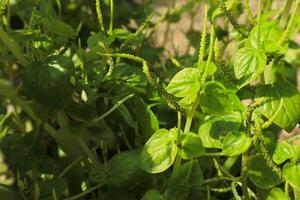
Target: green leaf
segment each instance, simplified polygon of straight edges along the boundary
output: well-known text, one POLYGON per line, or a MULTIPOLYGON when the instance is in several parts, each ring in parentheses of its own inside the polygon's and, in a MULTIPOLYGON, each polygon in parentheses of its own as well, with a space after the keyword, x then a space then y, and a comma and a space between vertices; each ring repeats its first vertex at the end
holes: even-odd
POLYGON ((279 142, 276 147, 274 152, 273 153, 272 157, 273 161, 277 164, 281 164, 282 163, 288 159, 292 158, 293 154, 295 153, 293 145, 292 145, 285 141, 281 142, 279 142))
POLYGON ((159 129, 159 122, 157 118, 150 108, 147 106, 141 98, 134 97, 132 105, 132 110, 139 125, 142 131, 145 138, 147 139, 151 137, 153 133, 159 129))
POLYGON ((139 176, 141 172, 140 163, 140 157, 139 153, 135 152, 131 152, 125 151, 115 155, 113 158, 108 161, 107 166, 107 178, 108 184, 121 187, 121 186, 125 186, 134 182, 139 176))
POLYGON ((212 114, 217 114, 229 112, 231 111, 233 107, 233 103, 230 98, 228 93, 227 93, 226 89, 222 84, 215 81, 213 82, 207 82, 204 86, 203 93, 201 94, 201 98, 200 105, 203 111, 212 114))
POLYGON ((300 164, 296 164, 288 163, 283 167, 283 174, 289 184, 293 187, 300 191, 300 164))
POLYGON ((242 83, 242 86, 249 84, 251 82, 259 77, 259 76, 264 70, 266 63, 266 56, 262 50, 258 49, 257 49, 249 47, 245 47, 243 48, 238 50, 238 51, 235 57, 234 66, 234 72, 237 79, 241 79, 242 83))
POLYGON ((262 156, 257 156, 253 158, 252 158, 249 165, 249 169, 248 174, 251 181, 258 187, 266 189, 271 188, 281 183, 281 181, 275 172, 273 172, 271 168, 266 164, 266 162, 262 156))
POLYGON ((223 147, 223 142, 224 138, 228 132, 235 131, 239 129, 241 122, 241 114, 238 112, 234 112, 232 113, 220 116, 212 116, 205 120, 201 125, 198 130, 198 135, 200 135, 202 142, 203 146, 207 148, 217 148, 222 149, 223 147))
POLYGON ((251 48, 259 49, 262 44, 263 46, 265 51, 268 52, 274 52, 279 51, 282 47, 278 45, 278 42, 282 35, 283 30, 275 23, 273 22, 269 22, 265 21, 265 22, 260 23, 260 28, 258 28, 258 25, 256 26, 252 29, 248 40, 247 40, 245 45, 248 47, 253 47, 251 48), (260 38, 260 42, 259 40, 258 38, 260 38))
POLYGON ((51 107, 60 108, 64 106, 71 98, 72 90, 72 86, 70 80, 70 70, 73 66, 69 58, 59 55, 54 55, 56 56, 51 56, 46 59, 45 64, 39 63, 33 63, 25 69, 23 76, 24 85, 25 93, 39 103, 43 105, 51 107))
POLYGON ((169 181, 168 188, 167 186, 166 192, 166 196, 171 200, 186 200, 190 192, 190 189, 195 188, 200 188, 202 184, 203 180, 203 175, 198 163, 196 160, 191 160, 181 165, 179 169, 177 174, 173 175, 169 181))
POLYGON ((133 36, 133 33, 130 32, 124 29, 114 29, 112 35, 116 38, 123 39, 123 40, 133 36))
POLYGON ((251 144, 251 138, 247 136, 244 132, 236 131, 237 132, 232 132, 226 135, 226 136, 223 142, 223 151, 222 153, 227 156, 234 156, 239 155, 247 151, 251 144))
POLYGON ((143 150, 141 154, 141 167, 146 171, 150 173, 159 173, 164 171, 170 167, 173 163, 177 154, 177 149, 178 149, 176 144, 177 138, 177 129, 165 130, 167 129, 158 129, 147 142, 145 145, 143 150))
POLYGON ((149 190, 143 195, 142 200, 165 200, 165 199, 160 193, 160 192, 154 189, 150 189, 152 190, 149 190))
POLYGON ((183 97, 185 98, 184 102, 193 102, 195 99, 198 92, 200 88, 200 83, 198 77, 198 70, 194 68, 185 68, 177 73, 172 79, 168 85, 166 89, 167 91, 177 97, 183 97))
POLYGON ((98 44, 102 42, 105 46, 106 47, 107 47, 112 44, 113 40, 114 42, 114 37, 111 36, 107 37, 104 33, 100 32, 96 33, 92 35, 88 38, 87 43, 89 48, 94 48, 96 47, 103 48, 98 44))
MULTIPOLYGON (((217 65, 216 67, 215 63, 211 62, 209 62, 207 69, 207 75, 210 76, 214 74, 217 70, 217 65)), ((204 72, 206 67, 207 61, 204 61, 200 63, 200 65, 199 69, 203 71, 201 72, 204 72)), ((194 66, 197 70, 198 69, 197 65, 199 64, 197 63, 195 63, 194 66)))
POLYGON ((266 199, 267 200, 287 200, 289 199, 285 194, 280 188, 273 188, 268 195, 266 199))
POLYGON ((300 119, 300 96, 296 88, 292 85, 286 82, 276 82, 272 84, 265 85, 259 88, 256 93, 256 100, 263 100, 263 104, 258 108, 265 117, 269 118, 274 118, 273 122, 281 128, 286 130, 288 132, 292 131, 300 119), (280 101, 282 101, 282 106, 280 106, 280 101))
POLYGON ((179 153, 182 158, 185 159, 192 159, 200 156, 204 154, 205 154, 205 150, 202 144, 202 142, 200 136, 194 133, 190 132, 186 134, 184 134, 182 135, 181 144, 181 148, 179 149, 179 153))
POLYGON ((73 28, 69 25, 59 20, 54 19, 47 22, 46 25, 48 28, 49 32, 50 32, 57 35, 71 38, 72 37, 75 35, 75 32, 73 28))

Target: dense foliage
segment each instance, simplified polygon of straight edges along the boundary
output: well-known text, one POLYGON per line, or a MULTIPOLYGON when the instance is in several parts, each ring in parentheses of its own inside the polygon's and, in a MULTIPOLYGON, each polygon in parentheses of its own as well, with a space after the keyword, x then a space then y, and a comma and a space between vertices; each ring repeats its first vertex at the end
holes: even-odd
POLYGON ((71 0, 0 0, 0 150, 0 198, 10 200, 25 199, 109 199, 177 200, 194 199, 264 199, 271 200, 300 199, 300 141, 297 135, 279 141, 283 131, 292 132, 300 121, 300 97, 297 87, 297 71, 300 65, 299 46, 294 39, 300 27, 300 19, 298 14, 299 0, 271 1, 226 0, 198 1, 189 0, 178 6, 169 6, 164 13, 158 12, 155 1, 71 0), (192 28, 185 34, 196 54, 171 52, 165 46, 158 47, 154 38, 160 26, 177 23, 186 13, 201 14, 201 22, 197 22, 200 32, 192 28))

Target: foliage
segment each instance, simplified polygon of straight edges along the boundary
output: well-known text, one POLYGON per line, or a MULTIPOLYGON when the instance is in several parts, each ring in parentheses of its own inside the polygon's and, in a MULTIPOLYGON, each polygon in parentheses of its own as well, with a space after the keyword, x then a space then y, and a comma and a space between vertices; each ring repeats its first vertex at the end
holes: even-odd
POLYGON ((254 1, 256 12, 252 12, 249 1, 226 0, 198 1, 189 0, 182 4, 168 7, 165 13, 157 12, 155 1, 131 1, 98 0, 92 1, 0 0, 0 161, 0 199, 14 200, 19 199, 141 199, 145 200, 226 199, 257 199, 276 200, 300 198, 300 145, 298 135, 279 141, 280 131, 291 132, 300 122, 300 96, 296 86, 296 73, 299 67, 299 45, 292 40, 300 27, 298 8, 300 0, 288 0, 281 6, 282 1, 254 1), (159 26, 177 23, 187 14, 195 15, 199 11, 203 20, 200 34, 191 27, 186 34, 189 44, 198 53, 170 53, 166 46, 158 47, 154 40, 159 26), (244 99, 252 102, 246 105, 244 99))

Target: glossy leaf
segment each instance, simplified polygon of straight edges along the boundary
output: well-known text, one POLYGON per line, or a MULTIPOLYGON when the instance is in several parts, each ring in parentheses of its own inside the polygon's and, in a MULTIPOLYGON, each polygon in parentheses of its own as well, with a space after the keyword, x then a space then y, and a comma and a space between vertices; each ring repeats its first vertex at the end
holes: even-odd
POLYGON ((269 119, 273 117, 274 118, 273 122, 280 127, 285 130, 289 132, 293 130, 295 126, 300 120, 300 96, 296 88, 292 85, 286 82, 276 82, 272 85, 269 84, 259 88, 256 93, 256 98, 263 100, 263 104, 258 108, 264 116, 269 119), (282 106, 280 106, 281 102, 282 100, 282 106), (277 113, 275 117, 275 113, 277 113))
POLYGON ((177 147, 176 143, 177 139, 177 129, 165 130, 167 129, 160 129, 155 132, 147 142, 145 145, 143 150, 141 154, 141 167, 146 171, 150 173, 159 173, 164 171, 170 167, 173 163, 177 154, 177 147))
POLYGON ((207 148, 217 148, 222 149, 223 147, 223 142, 224 138, 228 132, 234 131, 238 130, 241 123, 241 116, 239 112, 233 112, 233 113, 220 116, 214 116, 210 117, 204 121, 201 125, 198 130, 198 134, 201 138, 203 146, 207 148))
POLYGON ((262 44, 266 52, 274 52, 279 51, 281 47, 277 44, 279 40, 282 35, 282 30, 276 23, 272 22, 267 22, 265 21, 260 24, 259 28, 257 24, 251 31, 250 36, 248 40, 246 42, 246 46, 252 47, 256 49, 260 48, 262 44), (260 38, 260 42, 259 40, 258 38, 260 38))
POLYGON ((237 79, 241 79, 242 83, 242 86, 246 85, 258 78, 259 76, 264 70, 266 63, 266 57, 264 53, 259 49, 252 48, 248 47, 244 47, 244 48, 238 50, 238 51, 235 57, 234 66, 234 72, 237 79))
POLYGON ((257 156, 252 159, 251 160, 250 162, 248 174, 250 179, 257 187, 264 188, 264 189, 271 188, 281 183, 281 181, 275 172, 273 172, 271 168, 266 164, 266 162, 262 156, 257 156))
POLYGON ((167 91, 177 97, 186 97, 195 96, 199 90, 200 88, 200 84, 198 78, 198 70, 194 68, 185 68, 177 73, 172 79, 168 85, 166 89, 167 91))
POLYGON ((229 112, 232 110, 233 105, 228 93, 227 92, 225 87, 220 83, 213 81, 215 82, 209 82, 204 85, 203 93, 202 93, 200 99, 201 97, 200 105, 203 111, 206 112, 210 114, 217 114, 229 112))
POLYGON ((166 196, 171 200, 182 200, 187 199, 188 195, 189 195, 190 191, 193 187, 197 187, 197 188, 201 187, 203 181, 203 177, 202 172, 197 161, 195 160, 191 160, 181 165, 179 169, 177 174, 173 175, 170 180, 168 186, 166 190, 166 196))
POLYGON ((200 136, 194 133, 190 132, 186 134, 183 134, 182 136, 181 143, 179 151, 180 156, 184 159, 190 159, 198 157, 204 154, 205 154, 205 150, 202 144, 202 142, 200 136))
POLYGON ((293 146, 287 142, 285 141, 281 142, 279 142, 276 147, 274 152, 273 153, 272 157, 273 161, 277 164, 281 164, 282 163, 288 159, 290 159, 293 155, 295 150, 293 146))
POLYGON ((283 174, 287 181, 290 185, 298 190, 300 190, 300 164, 296 164, 288 163, 283 167, 283 174))
POLYGON ((279 188, 273 188, 268 195, 266 199, 267 200, 287 200, 290 198, 287 198, 287 197, 283 191, 279 188))
POLYGON ((243 132, 235 131, 237 132, 232 132, 226 135, 226 136, 223 142, 223 151, 222 153, 227 156, 234 156, 239 155, 247 151, 251 144, 251 138, 249 137, 243 132))

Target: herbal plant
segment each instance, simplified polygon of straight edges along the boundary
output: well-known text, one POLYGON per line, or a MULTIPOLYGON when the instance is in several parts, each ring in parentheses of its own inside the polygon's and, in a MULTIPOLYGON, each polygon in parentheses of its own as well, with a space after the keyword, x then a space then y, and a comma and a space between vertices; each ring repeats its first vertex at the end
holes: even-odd
POLYGON ((282 131, 291 132, 300 122, 300 96, 296 86, 299 45, 291 40, 299 30, 300 24, 298 12, 299 0, 286 0, 280 9, 276 1, 255 1, 256 13, 252 12, 249 1, 222 0, 214 1, 187 1, 184 5, 170 8, 163 14, 156 13, 151 1, 143 1, 141 5, 133 1, 52 1, 48 0, 16 1, 1 0, 0 47, 0 97, 1 101, 0 130, 0 174, 0 195, 5 199, 181 199, 300 199, 300 148, 297 135, 284 140, 277 140, 282 131), (200 9, 203 18, 201 31, 195 39, 187 34, 191 44, 198 42, 196 55, 163 55, 162 49, 153 45, 152 38, 161 24, 178 22, 183 13, 194 13, 200 9), (134 29, 129 24, 131 19, 142 19, 134 29), (242 24, 236 18, 244 12, 247 16, 242 24), (153 23, 154 16, 159 19, 153 23))

